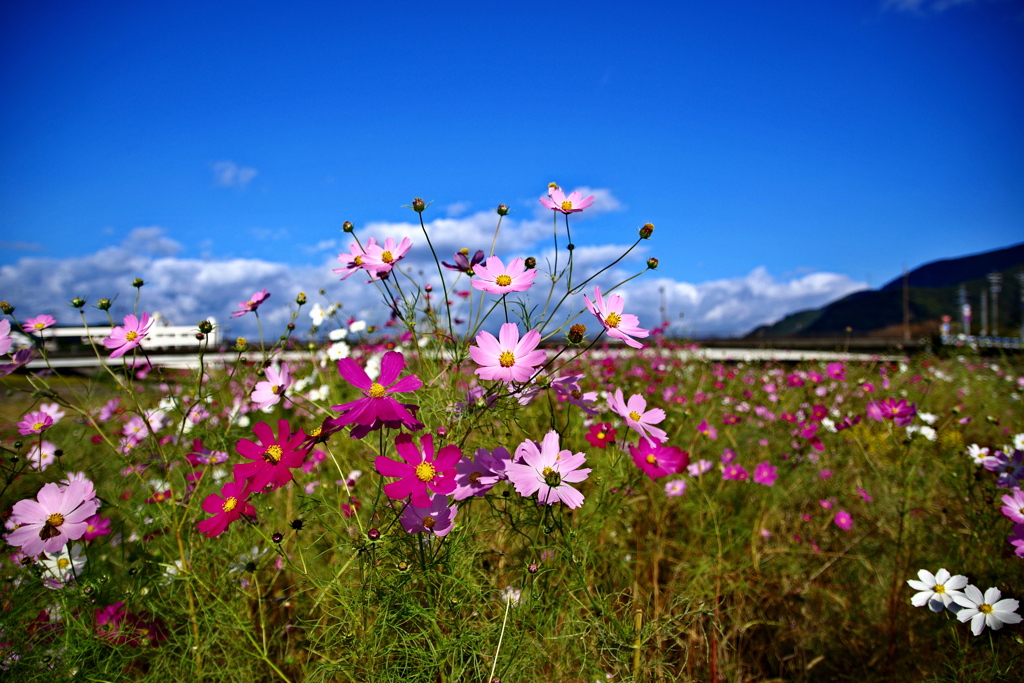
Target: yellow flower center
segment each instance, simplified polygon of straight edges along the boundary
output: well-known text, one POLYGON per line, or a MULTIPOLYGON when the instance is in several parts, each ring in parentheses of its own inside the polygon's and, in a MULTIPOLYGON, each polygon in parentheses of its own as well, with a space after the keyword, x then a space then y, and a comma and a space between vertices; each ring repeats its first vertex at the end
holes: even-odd
POLYGON ((597 433, 597 437, 599 440, 603 440, 607 437, 606 432, 602 431, 601 431, 597 433))
POLYGON ((386 250, 381 253, 380 259, 385 263, 391 263, 395 260, 390 250, 386 250))
POLYGON ((96 529, 94 525, 90 524, 88 525, 87 526, 87 532, 91 533, 95 531, 96 529))
POLYGON ((63 515, 59 513, 54 513, 49 515, 45 523, 55 528, 59 527, 63 524, 65 520, 63 515))
POLYGON ((42 430, 45 426, 43 422, 35 422, 32 426, 33 431, 38 431, 42 430))
POLYGON ((424 461, 417 465, 415 469, 415 474, 418 479, 423 482, 430 482, 436 476, 436 469, 431 463, 424 461))
POLYGON ((139 336, 137 332, 132 330, 125 333, 125 339, 130 342, 136 340, 139 336))
POLYGON ((502 368, 508 368, 514 366, 516 361, 514 354, 510 351, 504 349, 499 356, 499 362, 502 368))
POLYGON ((33 324, 34 329, 40 330, 45 328, 45 324, 41 322, 37 322, 33 324))
POLYGON ((938 594, 942 594, 946 592, 945 586, 941 584, 937 584, 934 588, 934 592, 938 594))
POLYGON ((310 436, 314 437, 314 438, 319 436, 320 435, 322 431, 322 427, 318 426, 312 430, 310 436))
POLYGON ((512 285, 512 279, 508 274, 503 274, 496 277, 495 281, 498 286, 506 287, 512 285))
POLYGON ((428 530, 432 529, 435 525, 435 520, 432 516, 428 516, 423 519, 423 526, 428 530))
POLYGON ((66 558, 63 557, 57 560, 57 567, 62 570, 66 569, 72 563, 66 558))
POLYGON ((368 393, 368 397, 377 399, 382 398, 386 395, 386 389, 381 384, 377 383, 373 383, 368 393))
POLYGON ((646 461, 648 464, 655 465, 657 464, 657 460, 655 456, 653 454, 646 456, 646 461))
POLYGON ((363 263, 363 259, 362 255, 358 255, 354 257, 353 263, 357 266, 361 266, 363 263))
POLYGON ((990 614, 994 611, 992 605, 985 603, 978 607, 979 611, 985 614, 990 614))
POLYGON ((282 449, 279 445, 275 444, 268 447, 263 454, 265 460, 273 464, 277 464, 281 459, 283 453, 282 449))
POLYGON ((225 499, 222 508, 222 512, 231 512, 237 506, 238 502, 237 497, 232 496, 225 499))
POLYGON ((565 200, 567 201, 563 201, 561 205, 561 209, 565 211, 569 211, 572 210, 573 206, 571 201, 565 200))
POLYGON ((633 411, 629 413, 629 418, 633 420, 638 422, 641 418, 641 415, 635 411, 633 411))
POLYGON ((273 394, 277 394, 281 391, 279 390, 281 389, 279 385, 272 385, 272 392, 273 394))
POLYGON ((613 328, 617 328, 622 319, 621 315, 617 313, 613 312, 606 316, 605 322, 609 327, 613 328))
POLYGON ((546 484, 550 487, 554 488, 559 486, 561 482, 561 477, 559 472, 549 467, 545 467, 542 471, 546 484))
POLYGON ((580 399, 582 396, 582 392, 578 390, 573 390, 569 393, 573 398, 580 399))

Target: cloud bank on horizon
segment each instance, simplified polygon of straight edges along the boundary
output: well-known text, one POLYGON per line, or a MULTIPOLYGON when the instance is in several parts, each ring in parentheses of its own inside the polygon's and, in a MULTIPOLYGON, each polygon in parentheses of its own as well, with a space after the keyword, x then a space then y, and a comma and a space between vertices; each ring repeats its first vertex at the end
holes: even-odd
MULTIPOLYGON (((341 302, 343 314, 381 325, 388 318, 380 290, 359 273, 342 282, 331 270, 339 266, 336 255, 347 252, 352 239, 348 234, 307 247, 312 262, 300 265, 253 258, 195 258, 183 253, 184 247, 159 226, 136 227, 120 245, 64 259, 24 256, 12 265, 0 266, 0 293, 18 309, 19 317, 49 313, 65 326, 79 324, 79 314, 67 305, 74 296, 112 299, 115 320, 132 311, 135 303, 134 278, 141 277, 146 283, 141 292, 140 310, 161 313, 170 324, 188 325, 212 315, 223 325, 226 335, 255 335, 257 323, 252 315, 231 321, 230 314, 254 292, 266 288, 273 297, 259 309, 265 336, 272 339, 288 324, 298 292, 306 292, 310 303, 341 302)), ((779 279, 763 265, 744 275, 701 282, 689 282, 660 275, 658 270, 649 271, 616 290, 647 328, 668 320, 675 333, 699 337, 740 335, 798 310, 817 307, 868 286, 841 273, 810 272, 779 279)), ((505 217, 495 238, 497 216, 491 209, 453 217, 466 209, 461 206, 425 223, 438 259, 451 261, 453 254, 461 248, 491 250, 507 262, 514 257, 535 256, 539 271, 535 286, 526 293, 530 306, 543 305, 554 260, 551 212, 541 209, 526 218, 505 217)), ((647 268, 647 257, 669 251, 673 245, 659 244, 657 229, 652 239, 640 241, 619 263, 603 272, 598 272, 630 249, 630 244, 581 244, 574 250, 574 282, 597 275, 584 292, 592 296, 594 284, 606 291, 647 268)), ((414 246, 401 264, 403 272, 422 284, 430 283, 440 297, 439 276, 419 224, 410 222, 376 222, 355 231, 360 240, 409 237, 414 246)), ((597 197, 589 215, 621 210, 623 204, 606 189, 579 188, 597 197)), ((472 287, 467 278, 448 271, 444 273, 453 301, 472 287)), ((561 266, 566 260, 564 224, 557 221, 561 266)), ((579 224, 588 216, 576 215, 570 221, 576 235, 586 232, 579 224)), ((575 306, 562 321, 583 310, 582 295, 575 296, 575 306)), ((102 321, 102 313, 87 307, 89 322, 102 321)), ((310 324, 305 316, 297 322, 300 331, 310 324)))

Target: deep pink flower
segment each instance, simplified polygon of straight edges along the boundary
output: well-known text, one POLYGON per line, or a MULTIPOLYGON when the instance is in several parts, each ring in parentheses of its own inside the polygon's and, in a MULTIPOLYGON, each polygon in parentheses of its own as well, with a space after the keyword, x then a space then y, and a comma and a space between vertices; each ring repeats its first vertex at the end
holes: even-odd
POLYGON ((917 412, 916 403, 909 404, 905 399, 898 399, 889 398, 879 401, 870 401, 867 406, 867 414, 869 418, 878 421, 889 419, 893 420, 896 425, 905 427, 910 424, 917 412))
POLYGON ((845 365, 841 362, 829 362, 826 367, 826 375, 832 379, 839 381, 845 381, 846 378, 845 373, 846 370, 845 365))
POLYGON ((254 492, 262 492, 268 484, 272 484, 272 490, 279 488, 293 479, 291 468, 296 468, 302 465, 306 452, 300 447, 306 436, 301 429, 292 434, 287 420, 278 420, 278 435, 275 439, 271 426, 264 422, 258 423, 252 430, 261 443, 257 444, 248 439, 241 439, 236 445, 236 450, 251 462, 234 465, 235 478, 251 479, 248 489, 254 492))
POLYGON ((149 314, 144 312, 140 320, 133 314, 126 315, 123 321, 123 326, 114 327, 109 337, 103 339, 103 345, 112 351, 110 358, 119 358, 129 351, 139 346, 148 333, 155 320, 150 319, 149 314))
POLYGON ((86 530, 83 536, 83 540, 90 541, 102 536, 110 535, 111 529, 111 522, 110 518, 103 517, 99 514, 95 514, 86 520, 86 530))
POLYGON ((266 287, 262 291, 256 292, 252 295, 248 301, 239 302, 240 309, 232 313, 230 317, 235 318, 240 317, 249 312, 256 312, 259 306, 265 301, 270 298, 271 294, 267 293, 266 287))
POLYGON ((698 434, 705 436, 712 440, 717 440, 717 431, 715 427, 709 424, 706 420, 702 420, 702 422, 698 425, 697 430, 698 434))
POLYGON ((777 468, 766 461, 756 465, 753 477, 753 482, 767 486, 773 486, 777 478, 777 468))
POLYGON ((748 477, 748 472, 739 464, 733 463, 723 467, 723 479, 745 481, 748 477))
POLYGON ((834 523, 842 529, 845 530, 850 530, 853 525, 852 515, 846 511, 842 510, 838 510, 834 517, 834 523))
POLYGON ((508 468, 509 481, 515 486, 517 492, 525 497, 538 493, 538 504, 552 505, 557 502, 563 502, 570 508, 577 508, 581 506, 585 496, 568 484, 583 482, 591 472, 590 468, 579 469, 585 462, 585 454, 581 452, 573 454, 569 449, 560 450, 558 433, 553 430, 548 432, 539 445, 531 440, 524 441, 516 450, 514 462, 508 468))
POLYGON ((23 435, 40 434, 53 425, 53 418, 49 415, 41 411, 31 413, 27 413, 18 424, 18 432, 23 435))
POLYGON ((549 191, 549 196, 539 198, 542 205, 552 210, 561 212, 565 214, 580 212, 593 204, 595 198, 593 195, 583 198, 579 191, 573 191, 567 197, 559 187, 549 191))
POLYGON ((506 323, 501 326, 497 340, 490 332, 482 331, 476 336, 476 345, 470 346, 470 354, 474 362, 481 366, 475 372, 481 379, 523 383, 529 381, 538 366, 546 360, 546 353, 542 350, 535 350, 541 339, 540 333, 535 330, 530 330, 520 339, 518 325, 514 323, 506 323))
POLYGON ((608 423, 600 423, 592 425, 588 428, 588 432, 584 437, 590 445, 603 450, 607 448, 609 444, 614 444, 617 431, 608 423))
POLYGON ((621 416, 629 427, 648 440, 667 441, 667 435, 663 430, 652 425, 660 423, 665 419, 665 411, 659 408, 646 410, 646 401, 641 394, 633 394, 626 403, 621 389, 616 389, 615 393, 609 401, 609 406, 611 410, 621 416))
POLYGON ((447 496, 436 495, 432 498, 427 506, 420 507, 410 503, 405 508, 400 518, 400 522, 407 533, 429 533, 439 537, 444 537, 452 530, 458 507, 454 504, 450 505, 447 496))
POLYGON ((689 465, 689 453, 677 447, 664 445, 656 440, 640 439, 637 446, 630 445, 629 451, 637 467, 653 480, 681 472, 689 465))
POLYGON ((526 269, 522 258, 515 258, 506 266, 498 256, 492 256, 474 269, 475 277, 471 280, 473 288, 498 295, 528 290, 533 285, 536 274, 536 269, 526 269))
POLYGON ((247 501, 251 491, 248 480, 237 478, 224 484, 220 494, 211 494, 202 503, 202 509, 213 516, 197 522, 197 527, 199 531, 209 537, 215 537, 224 532, 230 524, 239 519, 240 515, 252 516, 256 515, 255 508, 247 501))
POLYGON ((408 237, 402 239, 400 243, 396 243, 393 238, 387 237, 382 245, 368 245, 362 259, 363 268, 369 273, 372 279, 379 279, 383 275, 390 273, 396 263, 402 260, 413 244, 408 237))
POLYGON ((391 394, 415 391, 422 387, 422 381, 415 375, 407 375, 398 380, 399 375, 405 366, 404 354, 396 351, 389 351, 382 356, 378 381, 372 381, 363 369, 350 358, 344 358, 337 362, 340 376, 365 393, 362 398, 343 404, 333 406, 332 409, 343 413, 332 422, 339 425, 354 424, 369 427, 379 420, 383 423, 397 423, 413 430, 422 428, 422 424, 418 422, 405 405, 398 402, 391 394))
POLYGON ((32 333, 39 332, 56 324, 56 320, 51 315, 43 314, 33 318, 29 318, 23 323, 22 328, 26 333, 32 333))
MULTIPOLYGON (((350 254, 339 254, 337 260, 344 265, 342 268, 333 269, 334 274, 342 274, 341 280, 344 280, 359 270, 365 269, 364 260, 366 253, 356 242, 350 245, 350 254)), ((374 237, 370 237, 367 244, 367 250, 378 246, 374 237)))
POLYGON ((100 502, 92 497, 93 488, 91 482, 73 481, 67 486, 50 483, 45 484, 37 494, 36 500, 26 499, 14 504, 11 519, 13 523, 21 525, 7 536, 7 541, 10 545, 21 548, 23 553, 29 556, 35 556, 42 552, 57 553, 69 541, 80 539, 86 531, 88 525, 86 520, 95 513, 100 502))
POLYGON ((632 337, 646 338, 649 334, 649 330, 639 327, 637 315, 623 313, 624 300, 618 295, 611 295, 605 300, 598 285, 594 287, 595 302, 591 302, 588 297, 584 295, 586 307, 599 321, 604 327, 609 336, 623 341, 632 348, 643 348, 643 345, 632 337))
POLYGON ((461 449, 453 445, 444 446, 437 454, 435 459, 433 436, 428 433, 420 438, 420 447, 416 446, 411 435, 401 434, 395 439, 395 447, 401 463, 384 456, 378 456, 375 460, 375 467, 382 476, 401 478, 386 485, 382 488, 387 496, 395 500, 411 497, 412 505, 423 508, 430 506, 430 492, 444 496, 451 494, 456 488, 456 465, 462 456, 461 449))

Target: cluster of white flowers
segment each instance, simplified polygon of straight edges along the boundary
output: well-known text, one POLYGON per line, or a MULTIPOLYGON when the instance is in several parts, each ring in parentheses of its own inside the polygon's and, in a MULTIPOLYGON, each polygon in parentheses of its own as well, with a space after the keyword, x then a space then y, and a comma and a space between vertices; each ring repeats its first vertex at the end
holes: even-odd
POLYGON ((976 587, 968 584, 968 578, 962 575, 952 575, 943 567, 935 574, 923 569, 918 572, 919 580, 907 580, 908 585, 918 592, 911 599, 911 603, 918 607, 926 605, 934 612, 940 612, 947 609, 955 613, 961 623, 971 622, 972 633, 976 636, 980 635, 986 626, 992 630, 998 630, 1005 624, 1015 624, 1021 622, 1022 617, 1016 613, 1020 603, 1014 599, 1001 599, 1001 593, 998 588, 992 587, 983 593, 976 587))

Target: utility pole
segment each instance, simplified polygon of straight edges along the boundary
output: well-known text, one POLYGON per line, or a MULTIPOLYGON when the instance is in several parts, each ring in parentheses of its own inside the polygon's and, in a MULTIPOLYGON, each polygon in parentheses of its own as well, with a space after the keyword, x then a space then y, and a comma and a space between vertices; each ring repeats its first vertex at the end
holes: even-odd
POLYGON ((988 336, 988 293, 983 287, 981 291, 981 330, 979 336, 984 337, 988 336))
MULTIPOLYGON (((958 300, 961 309, 962 323, 962 331, 965 336, 970 336, 971 309, 968 301, 965 284, 959 285, 958 300)), ((1024 277, 1024 271, 1021 276, 1024 277)))
POLYGON ((906 265, 904 263, 903 272, 903 341, 909 343, 911 338, 910 329, 910 317, 909 294, 909 276, 906 265))
POLYGON ((1002 274, 997 272, 993 272, 988 275, 988 279, 990 284, 990 291, 992 299, 992 307, 991 336, 998 337, 998 296, 1001 290, 1002 274))

